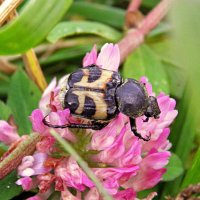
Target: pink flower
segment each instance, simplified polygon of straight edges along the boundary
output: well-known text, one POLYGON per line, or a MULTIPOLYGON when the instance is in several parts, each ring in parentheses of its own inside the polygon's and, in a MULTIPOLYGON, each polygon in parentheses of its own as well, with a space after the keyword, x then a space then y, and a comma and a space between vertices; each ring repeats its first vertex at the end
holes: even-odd
POLYGON ((100 200, 100 195, 98 191, 94 186, 93 188, 91 188, 87 194, 86 193, 85 199, 90 200, 100 200))
POLYGON ((33 185, 32 180, 30 177, 23 177, 25 178, 20 178, 16 183, 17 185, 21 185, 23 189, 24 190, 28 191, 28 190, 32 189, 33 185))
POLYGON ((22 163, 21 164, 18 168, 18 173, 19 175, 24 177, 29 176, 37 175, 46 173, 50 171, 50 168, 48 168, 44 166, 44 162, 47 160, 48 156, 47 154, 43 153, 36 153, 32 156, 26 156, 22 159, 22 163))
POLYGON ((128 189, 122 191, 118 191, 118 193, 113 197, 117 200, 132 200, 136 198, 136 194, 134 190, 132 188, 128 188, 128 189))
POLYGON ((62 86, 63 82, 66 78, 66 75, 59 80, 58 85, 55 77, 49 85, 45 90, 39 103, 39 107, 40 109, 45 115, 49 113, 51 110, 56 111, 63 108, 62 107, 60 104, 59 98, 58 94, 60 89, 60 86, 62 86))
POLYGON ((49 190, 43 193, 39 193, 36 195, 32 197, 30 197, 27 199, 25 200, 48 200, 53 191, 51 190, 49 190))
MULTIPOLYGON (((40 109, 35 109, 32 113, 30 117, 29 116, 31 123, 32 121, 33 130, 42 134, 43 135, 47 136, 51 136, 48 127, 44 125, 42 121, 45 116, 40 109)), ((70 118, 70 113, 68 109, 64 109, 66 110, 59 110, 56 112, 51 112, 49 115, 49 120, 50 120, 52 124, 57 124, 59 125, 69 123, 66 119, 71 119, 68 121, 73 122, 73 118, 71 116, 70 118)), ((57 129, 57 132, 63 137, 69 140, 75 141, 75 138, 74 136, 69 129, 57 129)))
POLYGON ((6 144, 6 145, 10 145, 14 142, 15 142, 20 139, 20 138, 16 130, 17 129, 13 127, 6 122, 7 121, 0 120, 0 141, 6 144))
POLYGON ((80 191, 84 191, 86 187, 93 187, 94 185, 86 175, 81 169, 75 160, 70 157, 67 159, 65 159, 62 161, 60 163, 56 168, 55 170, 55 174, 56 176, 61 178, 65 186, 72 187, 79 190, 80 191))
POLYGON ((119 49, 117 45, 110 44, 106 43, 102 48, 100 53, 97 58, 97 51, 96 46, 94 46, 91 52, 86 54, 86 55, 83 60, 83 66, 85 67, 90 65, 95 64, 102 68, 115 71, 118 71, 118 69, 120 62, 120 54, 119 49))
POLYGON ((148 189, 154 186, 162 179, 162 175, 165 173, 166 169, 162 168, 167 165, 169 156, 170 156, 170 152, 149 152, 149 155, 146 156, 139 165, 140 169, 138 171, 137 175, 132 177, 123 185, 125 188, 129 187, 133 187, 136 192, 143 190, 148 189))
MULTIPOLYGON (((102 129, 97 131, 92 130, 60 129, 56 129, 60 136, 69 141, 76 150, 88 164, 91 169, 101 182, 104 187, 113 198, 117 200, 129 200, 136 199, 137 192, 154 187, 161 179, 166 170, 164 167, 167 165, 170 154, 169 149, 171 145, 167 138, 170 132, 169 126, 173 121, 177 114, 175 107, 175 100, 162 93, 156 97, 161 111, 160 119, 151 119, 147 122, 144 122, 145 116, 140 117, 136 119, 136 123, 138 132, 145 136, 151 133, 151 140, 147 142, 138 139, 132 132, 130 128, 129 118, 121 113, 106 126, 102 129)), ((51 188, 61 192, 61 198, 64 200, 69 198, 75 200, 83 199, 88 200, 101 200, 102 198, 95 186, 78 164, 69 154, 65 152, 50 134, 50 128, 44 125, 42 121, 45 115, 48 114, 47 120, 52 124, 62 125, 72 123, 85 123, 84 119, 77 118, 70 115, 69 109, 62 110, 59 99, 59 92, 64 80, 66 76, 57 83, 55 78, 45 91, 40 102, 40 108, 33 111, 30 117, 33 126, 33 130, 39 132, 43 137, 41 141, 37 143, 37 150, 33 156, 25 156, 22 162, 18 169, 18 174, 23 177, 32 177, 38 180, 38 184, 39 194, 32 198, 41 198, 41 194, 50 191, 51 188), (75 195, 71 193, 71 189, 75 191, 75 195)), ((117 71, 120 63, 119 50, 118 45, 109 44, 105 44, 98 56, 96 46, 83 58, 83 67, 94 64, 105 69, 117 71)), ((145 77, 142 77, 140 81, 144 83, 149 95, 154 96, 151 85, 145 77)), ((20 179, 18 183, 27 187, 27 184, 20 179)), ((152 193, 146 198, 150 200, 156 195, 152 193)))
POLYGON ((83 67, 89 66, 93 64, 96 64, 97 56, 97 49, 95 44, 94 46, 90 53, 87 53, 85 57, 83 59, 83 67))

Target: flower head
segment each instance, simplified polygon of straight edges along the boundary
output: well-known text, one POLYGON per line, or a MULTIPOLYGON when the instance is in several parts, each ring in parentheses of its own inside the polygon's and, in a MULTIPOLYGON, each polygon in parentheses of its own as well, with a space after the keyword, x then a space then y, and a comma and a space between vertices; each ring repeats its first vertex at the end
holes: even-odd
MULTIPOLYGON (((177 114, 175 107, 175 100, 162 93, 156 97, 161 113, 159 119, 151 119, 147 122, 144 122, 145 117, 141 116, 136 119, 136 124, 138 132, 145 136, 151 133, 151 139, 148 143, 139 139, 131 132, 129 118, 121 113, 106 126, 102 129, 97 131, 91 130, 74 130, 66 128, 64 129, 56 129, 60 136, 69 141, 72 145, 84 159, 105 188, 115 200, 135 199, 139 191, 151 188, 159 182, 166 170, 165 167, 168 162, 170 155, 169 149, 171 145, 167 139, 170 132, 169 126, 173 121, 177 114)), ((30 117, 34 131, 39 132, 43 137, 41 141, 37 143, 36 152, 32 155, 24 157, 21 164, 18 168, 18 173, 21 178, 16 183, 22 186, 24 190, 36 187, 40 190, 36 196, 28 199, 47 199, 54 190, 61 192, 61 197, 63 200, 68 199, 78 200, 82 198, 92 200, 100 200, 101 197, 93 182, 88 178, 87 174, 83 171, 75 160, 60 147, 56 141, 50 134, 50 128, 44 125, 42 121, 46 114, 50 113, 48 119, 50 123, 59 125, 71 123, 80 123, 84 120, 71 115, 68 109, 62 109, 58 96, 63 80, 67 78, 65 77, 57 83, 56 79, 53 80, 45 91, 39 104, 39 109, 34 110, 30 117)), ((114 71, 117 71, 120 63, 119 49, 117 45, 109 44, 105 44, 102 48, 98 56, 96 46, 83 58, 83 67, 94 64, 102 68, 114 71)), ((151 85, 145 77, 142 77, 140 81, 145 84, 146 89, 149 95, 154 96, 151 85)), ((153 193, 147 198, 150 199, 156 194, 153 193)))

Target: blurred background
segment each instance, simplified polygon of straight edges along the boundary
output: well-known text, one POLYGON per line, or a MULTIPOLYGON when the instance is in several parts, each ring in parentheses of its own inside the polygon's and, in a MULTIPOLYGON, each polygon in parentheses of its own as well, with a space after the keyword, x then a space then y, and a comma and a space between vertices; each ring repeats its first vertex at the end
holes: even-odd
MULTIPOLYGON (((41 91, 25 73, 24 65, 27 61, 21 54, 33 47, 36 54, 45 77, 48 83, 55 77, 59 78, 66 74, 71 73, 82 65, 82 59, 87 52, 96 44, 98 49, 105 43, 109 42, 116 43, 124 36, 128 29, 125 23, 126 10, 130 2, 127 0, 74 0, 69 8, 67 12, 63 10, 62 18, 59 23, 59 4, 62 0, 57 2, 58 9, 51 13, 47 5, 43 7, 41 2, 33 6, 26 0, 21 3, 17 10, 20 13, 26 10, 18 21, 13 21, 0 28, 0 119, 11 120, 10 115, 11 113, 20 129, 20 133, 30 133, 31 126, 27 117, 36 106, 41 96, 41 91), (28 31, 22 31, 25 25, 28 31), (64 29, 67 25, 68 29, 64 29)), ((165 196, 175 196, 184 188, 191 184, 196 184, 200 182, 200 175, 199 171, 200 167, 200 103, 200 38, 200 1, 196 0, 180 0, 174 2, 167 17, 162 20, 155 29, 150 32, 145 38, 144 44, 140 46, 127 57, 120 67, 120 72, 124 78, 128 77, 138 79, 142 76, 147 76, 152 84, 156 94, 163 92, 176 99, 177 103, 178 116, 171 128, 171 132, 169 140, 173 144, 171 149, 173 155, 168 166, 168 171, 165 175, 162 182, 151 191, 157 191, 158 195, 157 199, 164 199, 165 196)), ((143 0, 139 9, 142 16, 147 15, 161 0, 143 0)), ((139 194, 140 198, 147 195, 149 191, 139 194)), ((6 147, 1 144, 0 151, 4 152, 6 147)), ((0 182, 0 188, 4 184, 0 182)))

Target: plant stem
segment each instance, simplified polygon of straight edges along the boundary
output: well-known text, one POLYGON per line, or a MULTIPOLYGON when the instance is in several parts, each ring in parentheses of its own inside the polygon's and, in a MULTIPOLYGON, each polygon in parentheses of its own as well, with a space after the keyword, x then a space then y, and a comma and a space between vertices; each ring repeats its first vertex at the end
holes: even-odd
POLYGON ((8 62, 8 61, 0 59, 0 71, 1 71, 7 74, 12 74, 15 70, 16 72, 16 68, 18 68, 13 64, 8 62))
POLYGON ((0 7, 0 26, 8 19, 11 14, 15 12, 15 10, 18 6, 23 0, 7 0, 3 1, 3 2, 0 7))
POLYGON ((104 188, 101 183, 92 171, 88 166, 88 165, 78 154, 66 140, 65 140, 58 134, 52 129, 50 132, 57 140, 63 147, 78 163, 88 176, 94 183, 98 189, 100 194, 104 197, 104 200, 112 200, 112 198, 107 192, 104 188))
POLYGON ((11 149, 6 152, 6 155, 3 156, 3 158, 0 163, 0 180, 12 171, 17 168, 17 167, 21 162, 23 157, 29 155, 31 155, 35 150, 35 149, 37 142, 39 142, 41 138, 41 135, 38 133, 32 133, 25 139, 21 141, 16 143, 12 149, 12 147, 11 145, 11 149))
POLYGON ((140 0, 132 0, 129 4, 127 11, 128 12, 133 12, 137 10, 138 10, 139 6, 140 6, 142 1, 140 0))
POLYGON ((38 86, 41 90, 42 92, 47 86, 47 84, 44 76, 40 66, 39 62, 35 53, 33 49, 28 50, 23 56, 23 60, 25 65, 26 70, 29 76, 38 86))
POLYGON ((158 25, 161 20, 166 14, 167 13, 172 2, 172 0, 162 0, 144 19, 140 24, 140 25, 137 29, 131 28, 127 33, 123 39, 118 43, 120 50, 121 63, 122 62, 123 62, 126 57, 134 50, 140 45, 144 42, 144 38, 152 29, 158 25))
POLYGON ((143 14, 139 11, 139 7, 140 7, 142 1, 140 0, 132 0, 130 3, 126 12, 125 20, 125 24, 127 28, 130 28, 139 27, 140 23, 142 22, 144 18, 143 14))

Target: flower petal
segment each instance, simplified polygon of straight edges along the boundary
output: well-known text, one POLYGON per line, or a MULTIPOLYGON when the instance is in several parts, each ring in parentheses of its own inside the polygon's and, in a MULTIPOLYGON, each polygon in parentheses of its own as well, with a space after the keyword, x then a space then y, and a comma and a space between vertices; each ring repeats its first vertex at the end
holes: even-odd
POLYGON ((94 45, 92 50, 88 53, 87 53, 83 59, 83 67, 85 67, 89 66, 93 64, 96 64, 97 56, 97 50, 96 45, 94 45))
POLYGON ((20 137, 17 132, 16 130, 17 129, 13 127, 6 122, 7 121, 0 120, 0 141, 6 144, 6 145, 10 145, 14 142, 15 142, 20 139, 20 137))
POLYGON ((42 121, 44 117, 42 111, 39 109, 35 109, 32 113, 30 117, 29 118, 32 123, 33 131, 39 132, 40 133, 44 135, 46 134, 46 130, 47 128, 42 121))
POLYGON ((25 190, 26 191, 31 190, 32 186, 33 186, 32 179, 29 177, 23 177, 25 178, 20 178, 16 183, 17 185, 21 185, 24 191, 25 190))
POLYGON ((44 162, 45 162, 48 156, 44 153, 36 153, 32 156, 26 156, 22 159, 22 163, 21 164, 18 168, 18 174, 22 176, 29 176, 43 174, 48 172, 52 169, 44 166, 44 162))
POLYGON ((115 71, 118 71, 118 69, 120 62, 120 53, 119 48, 117 44, 115 45, 106 43, 101 49, 101 51, 99 55, 98 56, 96 63, 98 66, 104 69, 115 71))
POLYGON ((170 155, 170 152, 162 152, 158 153, 156 152, 151 154, 150 154, 144 158, 142 162, 139 164, 140 168, 136 176, 134 176, 127 181, 123 186, 126 188, 133 187, 135 191, 139 191, 151 188, 157 184, 162 178, 162 175, 165 173, 166 169, 162 168, 168 163, 168 159, 170 155))
POLYGON ((72 187, 80 191, 81 191, 85 190, 86 186, 89 187, 93 187, 94 185, 93 183, 82 170, 74 159, 70 157, 71 158, 62 160, 56 168, 55 172, 56 176, 61 178, 62 179, 64 184, 69 187, 72 187))
POLYGON ((86 195, 84 199, 87 200, 100 200, 100 196, 98 190, 94 187, 93 189, 92 187, 86 195))
POLYGON ((131 188, 129 188, 124 190, 118 191, 118 192, 115 196, 114 194, 114 199, 117 200, 134 200, 136 197, 136 192, 131 188))
POLYGON ((56 83, 57 84, 56 78, 54 78, 45 90, 39 103, 39 108, 46 114, 48 114, 50 111, 50 109, 48 105, 49 105, 50 101, 50 97, 52 90, 53 92, 56 87, 56 83))
POLYGON ((91 148, 94 150, 103 150, 110 147, 110 145, 112 145, 115 140, 116 137, 121 130, 125 123, 126 123, 126 119, 127 119, 123 114, 119 114, 116 118, 109 123, 106 127, 101 130, 95 132, 92 136, 91 144, 91 148))

